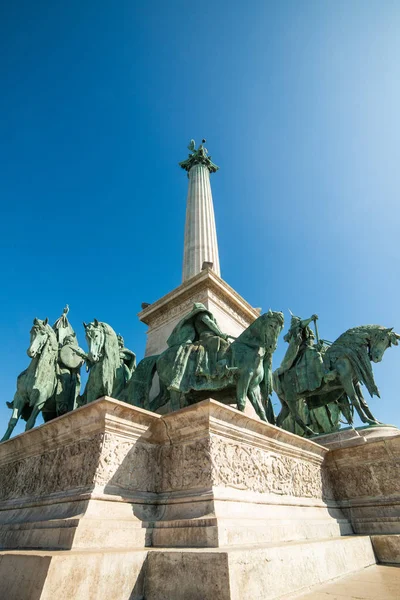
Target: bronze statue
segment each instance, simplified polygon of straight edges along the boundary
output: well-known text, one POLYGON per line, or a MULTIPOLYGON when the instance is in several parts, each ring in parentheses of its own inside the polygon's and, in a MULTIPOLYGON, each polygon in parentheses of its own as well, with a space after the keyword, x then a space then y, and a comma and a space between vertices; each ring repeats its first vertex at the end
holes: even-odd
POLYGON ((248 397, 260 419, 274 423, 274 418, 270 396, 272 392, 272 355, 276 348, 278 337, 284 322, 282 313, 269 311, 258 318, 231 344, 226 343, 228 336, 221 331, 213 315, 200 303, 196 303, 191 312, 178 323, 168 341, 169 348, 160 355, 145 358, 139 364, 122 397, 125 401, 152 410, 157 410, 169 402, 171 410, 176 410, 185 405, 198 401, 212 393, 213 397, 230 404, 235 396, 238 409, 243 411, 248 397), (154 400, 150 401, 150 388, 156 371, 160 381, 160 392, 154 400), (224 396, 218 396, 218 392, 223 392, 224 396))
POLYGON ((367 325, 349 329, 332 344, 327 346, 320 342, 314 346, 312 332, 308 326, 310 322, 316 320, 316 314, 310 319, 303 321, 297 317, 293 317, 291 327, 285 339, 290 345, 280 368, 273 374, 274 388, 282 404, 282 409, 277 418, 277 425, 281 427, 286 418, 290 415, 301 430, 310 436, 320 432, 315 410, 325 406, 332 407, 330 411, 332 430, 338 429, 340 411, 349 423, 353 422, 353 409, 355 409, 363 423, 374 424, 379 423, 371 412, 362 394, 360 383, 365 385, 371 396, 380 396, 375 383, 370 361, 380 362, 386 349, 392 345, 398 345, 399 335, 393 332, 393 328, 388 329, 378 325, 367 325), (301 415, 300 406, 305 402, 311 423, 317 424, 317 433, 304 421, 304 411, 301 415))

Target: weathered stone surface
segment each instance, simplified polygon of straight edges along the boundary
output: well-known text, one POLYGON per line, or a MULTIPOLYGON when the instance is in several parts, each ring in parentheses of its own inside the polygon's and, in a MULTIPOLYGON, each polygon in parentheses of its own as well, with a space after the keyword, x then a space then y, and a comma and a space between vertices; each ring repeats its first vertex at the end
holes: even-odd
POLYGON ((148 556, 147 573, 145 588, 146 600, 157 600, 173 598, 175 600, 200 600, 216 598, 223 600, 242 600, 247 597, 255 600, 282 599, 311 586, 358 570, 376 563, 369 539, 365 537, 360 537, 273 546, 267 548, 253 547, 203 551, 187 550, 151 551, 148 556))
POLYGON ((221 485, 263 493, 268 493, 301 497, 322 498, 323 494, 321 469, 320 465, 302 461, 294 458, 264 451, 247 444, 235 443, 228 443, 220 438, 212 436, 211 440, 210 453, 213 463, 213 485, 221 485))
POLYGON ((105 398, 73 412, 0 445, 0 472, 2 479, 0 490, 0 546, 8 548, 82 548, 103 546, 116 547, 143 547, 146 543, 147 530, 141 526, 144 519, 153 519, 156 509, 152 498, 155 494, 158 479, 156 454, 159 446, 149 443, 146 437, 150 424, 159 420, 158 416, 114 400, 105 398), (122 496, 126 499, 126 503, 115 502, 122 496))
POLYGON ((325 464, 331 480, 335 499, 351 522, 356 533, 369 534, 400 534, 400 432, 391 427, 376 427, 369 429, 361 429, 358 436, 347 431, 343 432, 342 437, 338 433, 334 436, 322 436, 317 440, 332 448, 326 457, 325 464))
POLYGON ((0 470, 10 487, 0 501, 0 576, 9 600, 17 599, 21 588, 31 598, 101 599, 112 596, 114 600, 213 598, 270 598, 359 569, 375 561, 369 537, 339 537, 353 530, 332 497, 331 485, 323 464, 328 450, 313 442, 247 416, 212 399, 162 417, 106 397, 0 445, 0 470), (63 465, 65 481, 55 475, 63 465), (167 583, 162 574, 169 573, 167 583))
POLYGON ((39 455, 28 456, 13 463, 4 464, 0 466, 1 485, 0 490, 0 500, 29 497, 34 498, 57 492, 63 492, 81 487, 87 488, 93 485, 95 481, 95 476, 104 438, 104 433, 97 433, 85 439, 68 444, 39 455))
POLYGON ((92 552, 85 551, 55 552, 24 551, 0 552, 1 597, 6 600, 143 600, 145 565, 147 551, 101 551, 92 552))
POLYGON ((379 563, 400 564, 400 534, 394 534, 390 535, 375 535, 371 536, 372 545, 377 559, 379 563))
POLYGON ((334 504, 327 479, 321 466, 326 450, 317 444, 256 420, 230 408, 210 400, 162 417, 111 399, 104 398, 0 446, 0 471, 3 483, 0 499, 0 539, 6 547, 95 547, 99 535, 88 532, 89 518, 102 523, 101 529, 110 546, 120 546, 130 531, 133 546, 140 544, 171 546, 219 546, 227 544, 247 544, 252 536, 261 543, 276 540, 314 538, 321 535, 331 536, 352 532, 349 524, 334 504), (125 520, 125 529, 115 524, 125 520), (284 499, 284 510, 277 505, 284 499))

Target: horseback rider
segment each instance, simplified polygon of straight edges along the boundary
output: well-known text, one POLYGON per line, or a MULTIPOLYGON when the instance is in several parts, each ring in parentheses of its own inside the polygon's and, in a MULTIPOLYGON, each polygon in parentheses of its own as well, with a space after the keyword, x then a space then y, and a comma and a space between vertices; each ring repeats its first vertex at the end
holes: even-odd
POLYGON ((300 393, 306 390, 311 391, 316 389, 320 386, 325 375, 325 370, 322 355, 324 348, 324 344, 318 340, 314 342, 315 336, 309 325, 312 322, 316 323, 318 316, 314 313, 310 318, 302 320, 299 316, 292 315, 290 328, 284 339, 289 345, 280 367, 274 372, 274 382, 280 390, 284 375, 292 369, 295 375, 294 379, 297 393, 300 393))
POLYGON ((76 403, 80 390, 80 370, 83 363, 84 351, 79 347, 76 335, 68 319, 69 307, 67 303, 62 314, 54 323, 53 328, 57 338, 59 348, 56 368, 57 376, 57 385, 55 393, 56 407, 57 413, 60 415, 71 410, 76 407, 76 403))
POLYGON ((220 376, 218 360, 220 353, 224 352, 229 346, 227 340, 229 336, 221 331, 212 313, 201 303, 194 303, 192 311, 177 324, 167 341, 169 347, 178 347, 173 366, 174 377, 169 387, 170 390, 183 391, 182 386, 184 378, 188 375, 189 359, 193 351, 197 351, 196 362, 194 366, 194 374, 206 377, 208 380, 220 376))

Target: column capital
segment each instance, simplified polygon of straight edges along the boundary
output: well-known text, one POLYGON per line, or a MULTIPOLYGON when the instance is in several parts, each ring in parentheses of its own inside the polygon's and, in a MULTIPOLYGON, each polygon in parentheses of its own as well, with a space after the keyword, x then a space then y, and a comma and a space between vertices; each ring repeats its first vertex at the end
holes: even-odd
POLYGON ((211 174, 215 172, 220 168, 212 162, 211 158, 208 154, 208 150, 202 145, 207 141, 203 138, 202 142, 196 150, 195 146, 195 142, 192 138, 188 147, 191 152, 186 160, 179 163, 179 166, 188 172, 189 172, 192 167, 196 165, 204 165, 211 174))

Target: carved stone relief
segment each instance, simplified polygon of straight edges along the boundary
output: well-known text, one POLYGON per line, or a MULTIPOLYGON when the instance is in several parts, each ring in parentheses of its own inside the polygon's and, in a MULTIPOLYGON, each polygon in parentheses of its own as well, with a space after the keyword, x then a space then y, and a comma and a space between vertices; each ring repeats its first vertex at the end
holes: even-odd
POLYGON ((104 440, 99 465, 96 474, 96 484, 107 486, 116 486, 131 490, 154 492, 156 488, 159 467, 157 457, 158 448, 153 445, 139 442, 135 444, 131 441, 122 439, 109 433, 105 433, 104 440))
POLYGON ((191 296, 183 302, 180 302, 174 306, 170 307, 166 311, 151 319, 151 327, 155 328, 174 319, 175 317, 179 317, 185 314, 190 312, 193 307, 194 302, 202 302, 206 301, 207 297, 206 293, 202 295, 198 293, 191 296))
POLYGON ((15 498, 35 497, 56 492, 63 492, 71 489, 89 486, 93 485, 103 440, 104 433, 99 433, 89 438, 72 443, 40 455, 33 456, 11 463, 0 466, 0 500, 7 500, 15 498))
POLYGON ((360 464, 349 466, 342 466, 339 468, 330 470, 333 483, 335 498, 339 500, 359 498, 364 497, 377 497, 381 496, 386 497, 400 494, 400 482, 398 477, 399 463, 386 461, 372 464, 360 464))
POLYGON ((162 469, 160 485, 160 491, 180 490, 211 486, 211 459, 209 449, 210 441, 206 439, 187 444, 167 446, 163 447, 161 451, 162 469))
POLYGON ((321 466, 313 463, 264 451, 258 448, 243 444, 225 441, 217 437, 211 437, 211 453, 213 468, 212 474, 214 485, 221 485, 263 493, 269 493, 302 497, 323 498, 321 466))

